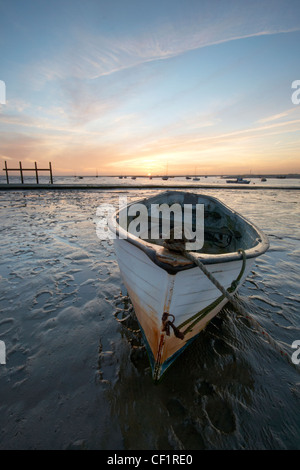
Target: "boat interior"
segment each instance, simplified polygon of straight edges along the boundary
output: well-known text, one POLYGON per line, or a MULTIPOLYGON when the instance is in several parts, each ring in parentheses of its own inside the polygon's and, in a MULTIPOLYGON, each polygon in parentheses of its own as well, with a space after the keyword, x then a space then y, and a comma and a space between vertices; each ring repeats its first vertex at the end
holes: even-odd
POLYGON ((138 201, 147 208, 147 215, 140 224, 140 212, 133 213, 129 210, 127 214, 127 229, 130 234, 132 226, 139 232, 139 237, 149 243, 156 245, 165 246, 165 240, 170 243, 179 242, 193 241, 198 230, 202 230, 204 241, 202 248, 195 252, 215 255, 236 252, 240 249, 247 249, 255 247, 261 240, 256 228, 248 221, 217 199, 209 196, 177 191, 168 191, 155 197, 138 201), (185 211, 187 211, 192 231, 189 232, 191 236, 187 236, 184 223, 185 219, 185 211), (203 205, 201 211, 196 213, 196 205, 203 205), (156 210, 159 205, 160 211, 156 210))

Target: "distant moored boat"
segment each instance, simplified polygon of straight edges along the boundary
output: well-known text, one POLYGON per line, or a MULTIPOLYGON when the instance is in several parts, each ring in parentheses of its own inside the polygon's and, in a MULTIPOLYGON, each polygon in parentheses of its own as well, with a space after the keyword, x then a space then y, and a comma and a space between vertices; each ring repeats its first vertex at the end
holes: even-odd
POLYGON ((248 184, 250 183, 250 180, 245 180, 241 177, 239 177, 234 180, 228 180, 225 182, 230 183, 246 184, 248 184))

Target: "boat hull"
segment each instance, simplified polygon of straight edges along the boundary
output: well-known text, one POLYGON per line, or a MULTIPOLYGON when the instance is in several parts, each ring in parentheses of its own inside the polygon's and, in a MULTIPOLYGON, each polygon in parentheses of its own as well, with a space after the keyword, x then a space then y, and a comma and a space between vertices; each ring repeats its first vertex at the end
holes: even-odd
MULTIPOLYGON (((153 379, 158 382, 168 368, 207 324, 223 307, 228 301, 198 267, 194 267, 171 274, 153 262, 142 250, 125 240, 117 238, 114 242, 118 262, 122 278, 132 302, 145 342, 152 370, 153 379), (166 319, 169 319, 178 331, 184 334, 183 338, 177 337, 171 324, 166 329, 166 319)), ((236 286, 232 287, 232 283, 240 276, 239 286, 246 277, 254 262, 254 258, 243 261, 243 259, 210 265, 206 267, 222 285, 233 293, 237 290, 236 286)))

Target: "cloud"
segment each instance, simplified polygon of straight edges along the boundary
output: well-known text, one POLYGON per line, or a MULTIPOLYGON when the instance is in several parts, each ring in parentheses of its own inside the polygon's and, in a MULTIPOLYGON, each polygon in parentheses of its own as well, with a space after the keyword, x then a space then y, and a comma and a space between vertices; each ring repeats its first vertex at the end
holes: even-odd
MULTIPOLYGON (((182 165, 203 155, 219 155, 219 160, 259 151, 266 142, 273 148, 279 140, 291 142, 285 135, 299 132, 299 120, 292 118, 296 108, 286 110, 275 103, 270 107, 266 97, 263 104, 255 102, 262 81, 253 66, 252 88, 242 81, 234 88, 232 82, 237 81, 239 70, 232 70, 232 60, 238 56, 235 65, 244 71, 243 65, 252 65, 249 56, 250 47, 236 47, 233 52, 228 48, 229 60, 224 60, 224 48, 215 48, 214 54, 199 54, 199 63, 188 61, 195 58, 191 51, 224 43, 297 31, 297 20, 291 20, 291 9, 287 9, 283 2, 264 2, 262 7, 254 0, 246 8, 242 2, 206 2, 191 2, 192 8, 187 8, 188 2, 167 12, 166 7, 162 6, 165 14, 157 16, 156 10, 148 21, 139 22, 141 10, 129 25, 124 21, 119 21, 109 30, 111 19, 101 23, 100 17, 88 23, 76 17, 76 21, 66 22, 66 30, 59 36, 62 40, 57 49, 52 41, 40 43, 33 39, 40 53, 31 55, 26 63, 27 83, 21 73, 22 89, 18 101, 9 101, 0 116, 3 133, 1 137, 1 150, 4 155, 39 159, 38 154, 48 159, 53 156, 57 168, 84 167, 85 163, 90 167, 99 160, 103 167, 119 169, 121 165, 139 168, 139 164, 150 165, 168 158, 182 165), (184 60, 174 61, 167 65, 166 60, 185 54, 184 60), (159 61, 168 67, 144 66, 159 61), (262 106, 266 115, 259 119, 262 106), (222 89, 222 93, 214 93, 218 86, 222 89), (25 139, 31 134, 32 140, 25 139), (275 5, 268 10, 266 6, 275 5)), ((270 55, 270 65, 281 62, 277 56, 270 55)), ((261 45, 254 41, 255 54, 261 45)), ((253 64, 260 66, 261 56, 253 64)), ((285 45, 293 41, 282 41, 285 45)))
MULTIPOLYGON (((300 119, 279 123, 273 123, 268 125, 252 127, 236 131, 206 136, 195 136, 195 134, 183 133, 179 136, 163 137, 164 133, 163 131, 160 136, 153 136, 153 140, 140 139, 135 141, 135 147, 125 145, 122 152, 115 162, 109 162, 107 166, 114 167, 122 166, 130 168, 152 162, 156 162, 156 166, 161 166, 163 161, 182 163, 188 161, 190 164, 202 155, 213 155, 215 152, 217 160, 222 161, 228 154, 234 161, 239 151, 246 155, 257 153, 258 149, 257 144, 265 139, 276 137, 275 143, 279 141, 277 136, 287 133, 296 133, 300 131, 300 119)), ((270 147, 268 151, 273 147, 271 143, 265 140, 265 145, 270 147)), ((239 155, 237 159, 242 159, 239 155)))
POLYGON ((195 17, 171 18, 159 24, 149 24, 142 34, 140 31, 133 33, 124 32, 117 35, 113 35, 91 32, 77 27, 75 32, 70 32, 71 37, 55 55, 36 64, 38 69, 35 75, 44 81, 62 80, 70 78, 90 80, 109 75, 150 62, 169 59, 193 50, 247 38, 299 31, 299 27, 279 27, 276 23, 258 22, 256 17, 244 16, 236 10, 230 17, 230 11, 217 12, 221 8, 217 8, 214 16, 209 17, 201 12, 195 15, 195 17))
POLYGON ((283 112, 269 116, 265 118, 258 120, 258 123, 265 123, 274 121, 279 120, 288 116, 296 111, 296 110, 295 106, 294 108, 291 108, 283 112))
POLYGON ((146 23, 144 29, 138 28, 129 32, 120 22, 120 31, 114 34, 103 31, 99 32, 92 28, 89 30, 78 24, 67 30, 66 37, 59 50, 49 51, 46 58, 30 64, 29 76, 33 87, 47 90, 47 85, 52 84, 56 89, 55 98, 59 103, 63 103, 66 118, 71 126, 81 126, 107 115, 120 108, 129 95, 142 80, 146 81, 150 71, 141 74, 133 81, 137 67, 157 61, 163 61, 202 48, 242 39, 289 32, 297 30, 293 23, 283 21, 283 26, 279 27, 276 21, 266 18, 257 22, 257 17, 249 7, 245 17, 245 8, 226 9, 217 3, 214 8, 207 8, 194 7, 194 15, 186 8, 182 10, 184 14, 179 18, 173 13, 163 19, 146 23), (125 76, 117 73, 128 71, 125 76))
POLYGON ((143 135, 130 136, 113 142, 106 142, 104 138, 97 140, 98 136, 82 132, 73 135, 44 133, 40 135, 30 136, 16 132, 9 135, 1 133, 1 158, 14 160, 12 166, 17 165, 21 155, 21 161, 36 161, 40 164, 46 164, 51 160, 55 174, 70 173, 77 171, 88 172, 87 168, 93 168, 98 169, 100 173, 119 173, 121 168, 133 173, 147 171, 161 173, 165 171, 166 162, 168 162, 170 172, 177 170, 183 172, 188 170, 192 173, 197 165, 201 170, 208 165, 221 173, 230 166, 238 169, 245 165, 249 168, 250 162, 258 162, 256 166, 265 164, 274 165, 278 162, 283 166, 287 147, 289 156, 297 166, 300 129, 300 119, 283 122, 273 122, 236 131, 218 133, 208 136, 199 136, 187 131, 177 136, 164 134, 166 129, 162 129, 160 134, 151 133, 146 139, 143 135), (278 145, 279 138, 283 140, 284 144, 278 145), (293 137, 287 140, 287 134, 293 137))

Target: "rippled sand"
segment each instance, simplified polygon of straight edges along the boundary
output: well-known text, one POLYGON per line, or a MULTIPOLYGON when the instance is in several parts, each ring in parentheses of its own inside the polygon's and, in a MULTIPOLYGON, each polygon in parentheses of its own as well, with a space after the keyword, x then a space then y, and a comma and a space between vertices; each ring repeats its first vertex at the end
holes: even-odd
MULTIPOLYGON (((5 342, 7 350, 7 365, 0 365, 0 449, 148 449, 152 450, 233 449, 300 449, 300 374, 289 364, 229 306, 220 313, 170 370, 160 385, 153 385, 148 362, 131 304, 123 288, 111 240, 100 241, 96 235, 96 208, 103 203, 118 204, 119 192, 75 191, 1 193, 0 339, 5 342)), ((227 191, 222 189, 201 191, 218 197, 254 222, 269 235, 271 246, 269 252, 262 256, 239 292, 239 301, 262 324, 264 328, 292 354, 291 343, 300 339, 299 298, 300 257, 300 191, 227 191)), ((138 192, 124 191, 130 200, 146 196, 157 191, 145 190, 138 192)))

